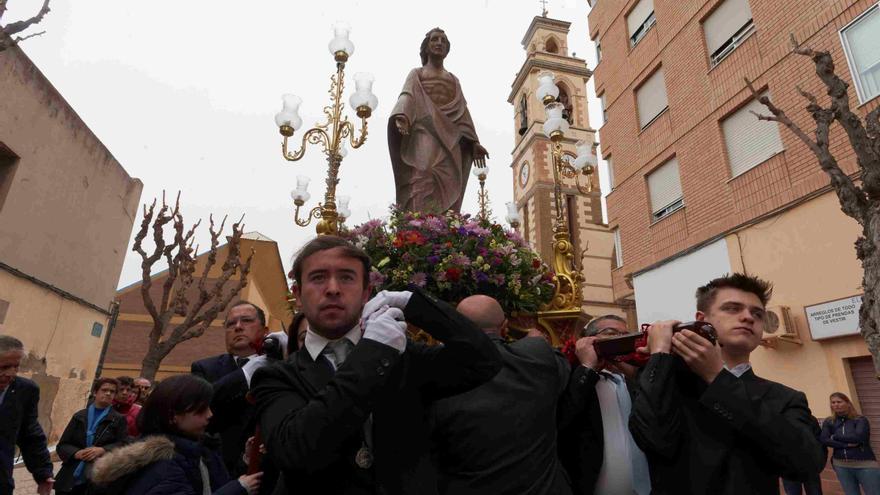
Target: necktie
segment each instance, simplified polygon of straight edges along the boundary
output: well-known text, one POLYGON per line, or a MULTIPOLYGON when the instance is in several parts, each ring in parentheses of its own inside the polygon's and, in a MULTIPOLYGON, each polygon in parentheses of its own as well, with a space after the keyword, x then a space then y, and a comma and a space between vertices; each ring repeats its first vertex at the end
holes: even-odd
POLYGON ((346 338, 343 338, 337 341, 328 343, 322 352, 333 366, 334 370, 338 370, 341 365, 343 364, 354 345, 351 341, 346 338))
MULTIPOLYGON (((633 488, 638 495, 648 495, 651 491, 649 470, 646 458, 644 454, 635 443, 632 435, 628 433, 627 435, 632 466, 633 480, 633 488)), ((624 424, 628 424, 632 405, 625 381, 620 376, 610 373, 603 373, 606 378, 614 383, 620 412, 625 422, 624 424)))
POLYGON ((236 363, 239 368, 242 368, 249 360, 249 358, 236 358, 236 363))

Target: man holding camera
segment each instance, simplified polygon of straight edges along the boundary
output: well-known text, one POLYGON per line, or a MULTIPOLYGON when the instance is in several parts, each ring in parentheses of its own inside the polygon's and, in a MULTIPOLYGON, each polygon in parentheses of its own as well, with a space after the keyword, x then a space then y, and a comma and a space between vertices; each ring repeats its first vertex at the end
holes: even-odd
POLYGON ((628 427, 633 400, 637 387, 636 366, 599 356, 593 344, 598 340, 629 334, 624 318, 610 314, 595 318, 585 327, 576 343, 575 353, 581 365, 573 370, 567 389, 560 399, 558 410, 559 442, 559 455, 572 480, 575 494, 615 495, 620 494, 650 495, 651 487, 648 465, 645 455, 635 443, 628 427))
POLYGON ((266 364, 266 356, 256 354, 268 332, 264 311, 248 301, 240 300, 228 310, 224 324, 227 353, 196 361, 191 366, 192 374, 199 376, 212 383, 214 391, 211 406, 213 414, 208 428, 209 432, 219 434, 222 442, 222 456, 229 472, 234 475, 242 474, 244 469, 242 458, 247 440, 253 433, 255 422, 253 405, 249 403, 246 397, 251 379, 255 371, 266 364))
POLYGON ((630 428, 636 441, 648 457, 655 494, 779 494, 779 476, 800 480, 822 470, 825 463, 824 451, 816 439, 817 426, 803 393, 754 375, 748 358, 761 342, 765 323, 765 306, 772 292, 771 284, 752 276, 734 274, 712 280, 696 292, 696 319, 710 323, 717 330, 717 346, 690 330, 672 331, 678 321, 659 321, 650 326, 647 345, 639 351, 650 354, 650 359, 639 376, 639 392, 635 398, 630 428))
POLYGON ((368 254, 341 238, 325 235, 308 242, 298 254, 293 267, 296 297, 301 301, 308 325, 304 346, 284 362, 265 367, 255 374, 252 389, 257 401, 258 415, 269 458, 283 471, 275 493, 387 494, 436 495, 437 475, 428 455, 429 438, 424 418, 427 404, 437 399, 465 392, 491 379, 501 368, 501 357, 490 339, 475 325, 446 304, 421 291, 381 292, 370 301, 369 273, 372 266, 368 254), (430 346, 406 340, 407 322, 423 329, 445 345, 430 346))

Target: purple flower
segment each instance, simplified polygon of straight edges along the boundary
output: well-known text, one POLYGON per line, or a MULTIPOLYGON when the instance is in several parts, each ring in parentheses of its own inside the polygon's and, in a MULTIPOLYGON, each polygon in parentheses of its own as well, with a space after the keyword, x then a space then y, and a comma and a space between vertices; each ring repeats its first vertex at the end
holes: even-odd
POLYGON ((434 265, 438 264, 440 261, 440 257, 436 255, 431 255, 426 258, 429 264, 434 265))
POLYGON ((427 219, 426 224, 427 228, 431 230, 441 232, 446 230, 446 225, 443 219, 439 217, 432 216, 427 219))
POLYGON ((487 274, 479 270, 476 274, 476 279, 478 283, 484 283, 489 281, 489 278, 487 274))
POLYGON ((414 284, 420 287, 425 287, 427 280, 427 275, 422 272, 417 272, 412 276, 411 281, 414 284))
POLYGON ((372 270, 369 275, 369 279, 371 286, 376 287, 380 287, 385 282, 386 278, 383 274, 376 270, 372 270))
POLYGON ((494 283, 500 286, 504 285, 505 281, 505 275, 503 274, 494 274, 492 278, 494 283))

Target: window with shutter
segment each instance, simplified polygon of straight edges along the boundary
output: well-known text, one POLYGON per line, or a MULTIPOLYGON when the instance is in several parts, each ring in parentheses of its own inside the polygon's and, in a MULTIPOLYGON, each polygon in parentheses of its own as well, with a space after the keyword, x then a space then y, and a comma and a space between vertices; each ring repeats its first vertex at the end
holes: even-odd
POLYGON ((840 32, 851 73, 855 82, 859 101, 863 103, 880 95, 880 5, 874 5, 840 32))
POLYGON ((668 215, 683 206, 683 200, 679 172, 679 165, 676 158, 672 158, 657 169, 647 176, 647 180, 653 219, 658 220, 668 215))
POLYGON ((610 155, 606 160, 608 172, 608 179, 610 188, 613 190, 615 185, 614 176, 614 170, 612 158, 610 155))
POLYGON ((630 44, 632 48, 645 36, 647 32, 656 22, 654 11, 653 0, 641 0, 630 12, 626 19, 628 30, 630 37, 630 44))
POLYGON ((721 123, 731 171, 731 177, 736 177, 762 163, 776 154, 784 150, 777 123, 759 120, 752 112, 759 114, 766 113, 766 109, 757 99, 753 100, 726 118, 721 123))
POLYGON ((716 65, 739 46, 754 30, 751 11, 747 0, 725 0, 715 9, 703 23, 703 28, 712 67, 716 65))
POLYGON ((668 107, 663 68, 661 67, 642 84, 636 91, 638 113, 640 128, 644 129, 661 113, 668 107))
POLYGON ((600 104, 602 112, 602 122, 603 124, 607 122, 608 118, 607 113, 607 108, 605 95, 603 92, 603 94, 599 96, 600 104))

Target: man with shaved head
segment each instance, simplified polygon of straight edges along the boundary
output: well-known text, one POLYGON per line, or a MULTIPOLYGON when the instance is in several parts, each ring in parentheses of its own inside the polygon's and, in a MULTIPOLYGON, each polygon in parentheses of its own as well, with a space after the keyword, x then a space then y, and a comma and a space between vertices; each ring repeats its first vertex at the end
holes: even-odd
POLYGON ((476 294, 461 301, 457 310, 481 328, 495 344, 503 359, 503 368, 492 380, 466 393, 436 402, 429 413, 432 430, 432 455, 440 473, 439 490, 441 494, 469 495, 483 494, 568 495, 572 492, 557 455, 556 405, 559 395, 565 390, 570 369, 563 356, 554 350, 544 338, 530 336, 509 344, 506 340, 508 321, 499 303, 491 297, 476 294))

